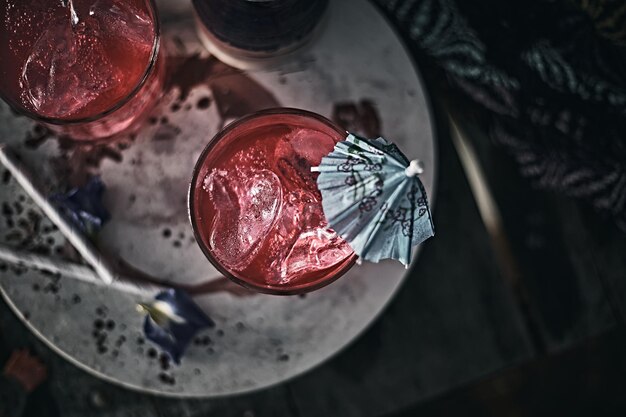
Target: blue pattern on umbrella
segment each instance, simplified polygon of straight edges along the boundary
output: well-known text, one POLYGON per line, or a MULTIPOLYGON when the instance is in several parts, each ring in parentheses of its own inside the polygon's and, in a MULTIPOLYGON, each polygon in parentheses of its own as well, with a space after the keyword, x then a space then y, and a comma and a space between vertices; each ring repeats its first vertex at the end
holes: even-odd
POLYGON ((50 201, 58 208, 63 215, 71 221, 85 234, 92 236, 96 234, 110 218, 109 214, 102 204, 102 196, 106 188, 99 177, 92 177, 84 186, 75 188, 63 194, 55 194, 50 197, 50 201))
POLYGON ((196 333, 203 329, 215 326, 213 322, 183 290, 169 289, 158 294, 153 302, 138 304, 138 310, 147 313, 143 327, 146 338, 156 344, 171 357, 175 363, 180 364, 180 360, 196 333))
POLYGON ((371 140, 349 134, 346 140, 338 143, 330 154, 323 158, 320 166, 311 169, 320 173, 316 183, 322 195, 322 203, 325 216, 330 226, 349 243, 355 253, 365 260, 375 262, 389 258, 398 260, 408 267, 411 261, 413 247, 434 235, 434 229, 425 189, 418 177, 422 170, 417 161, 409 161, 396 146, 382 138, 371 140))

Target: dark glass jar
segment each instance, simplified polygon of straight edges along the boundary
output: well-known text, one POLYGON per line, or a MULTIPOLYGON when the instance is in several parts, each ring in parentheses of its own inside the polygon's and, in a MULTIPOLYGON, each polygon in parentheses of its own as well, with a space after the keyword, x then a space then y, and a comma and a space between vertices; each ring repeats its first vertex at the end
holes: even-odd
POLYGON ((219 58, 232 65, 243 67, 262 66, 296 50, 309 40, 323 17, 328 5, 328 0, 193 0, 197 16, 198 30, 200 37, 207 48, 219 58))

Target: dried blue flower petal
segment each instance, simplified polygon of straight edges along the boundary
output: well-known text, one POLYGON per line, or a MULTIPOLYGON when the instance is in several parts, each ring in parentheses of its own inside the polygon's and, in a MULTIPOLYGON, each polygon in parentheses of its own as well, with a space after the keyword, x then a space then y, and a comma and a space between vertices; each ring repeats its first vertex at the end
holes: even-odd
POLYGON ((143 327, 145 337, 156 344, 171 357, 175 363, 180 364, 180 360, 186 349, 198 331, 214 326, 214 322, 206 315, 183 290, 169 289, 158 294, 153 302, 138 304, 138 310, 147 313, 143 327))
POLYGON ((50 197, 50 201, 60 210, 63 215, 71 221, 85 234, 92 236, 99 232, 104 225, 110 218, 109 214, 102 204, 102 196, 105 190, 105 186, 99 177, 92 177, 84 186, 71 189, 71 190, 64 194, 55 194, 50 197))

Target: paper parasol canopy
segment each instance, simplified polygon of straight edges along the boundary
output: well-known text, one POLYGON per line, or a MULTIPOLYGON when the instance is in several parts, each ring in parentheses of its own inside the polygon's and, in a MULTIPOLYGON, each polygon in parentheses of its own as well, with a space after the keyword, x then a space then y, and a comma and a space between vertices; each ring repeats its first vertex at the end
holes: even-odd
POLYGON ((345 140, 336 144, 334 150, 323 159, 318 167, 313 167, 312 171, 320 173, 317 184, 322 196, 323 211, 330 227, 346 240, 359 258, 376 263, 382 259, 397 259, 407 267, 411 261, 413 247, 434 235, 434 229, 425 189, 418 176, 424 170, 418 161, 409 161, 396 146, 382 138, 368 139, 349 134, 345 140))

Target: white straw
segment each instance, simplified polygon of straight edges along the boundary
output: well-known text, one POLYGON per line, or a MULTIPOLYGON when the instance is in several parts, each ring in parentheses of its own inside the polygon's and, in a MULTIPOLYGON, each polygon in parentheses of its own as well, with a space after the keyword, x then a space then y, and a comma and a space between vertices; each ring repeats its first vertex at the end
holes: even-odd
POLYGON ((7 168, 14 178, 21 186, 24 190, 42 210, 51 221, 68 240, 81 255, 95 270, 100 279, 106 284, 112 284, 117 278, 113 268, 109 265, 107 261, 92 244, 70 221, 66 220, 54 206, 35 185, 19 162, 16 159, 5 144, 0 144, 0 162, 7 168))
POLYGON ((146 296, 163 290, 163 287, 153 284, 137 285, 139 284, 118 280, 115 281, 111 284, 105 284, 97 274, 90 268, 86 266, 53 258, 47 256, 24 252, 15 250, 6 246, 0 245, 0 261, 51 272, 61 274, 64 278, 67 277, 98 286, 104 286, 128 293, 146 296))

